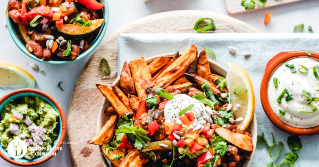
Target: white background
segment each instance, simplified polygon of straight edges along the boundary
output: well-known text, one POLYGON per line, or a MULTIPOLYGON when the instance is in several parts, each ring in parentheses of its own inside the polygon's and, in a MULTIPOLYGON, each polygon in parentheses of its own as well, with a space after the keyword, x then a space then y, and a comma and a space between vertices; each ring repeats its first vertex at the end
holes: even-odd
MULTIPOLYGON (((11 38, 5 24, 5 14, 7 0, 0 0, 1 11, 0 22, 0 32, 1 36, 0 41, 0 62, 6 62, 14 64, 26 69, 37 79, 37 89, 40 89, 52 95, 62 106, 67 117, 69 101, 77 78, 81 70, 88 58, 85 58, 77 62, 67 65, 54 66, 52 65, 41 64, 23 54, 15 44, 11 38), (45 71, 45 76, 32 70, 29 65, 32 62, 38 64, 39 68, 45 71), (63 92, 56 86, 62 81, 63 92)), ((228 15, 226 9, 224 0, 152 0, 144 4, 143 0, 109 0, 110 16, 108 27, 104 40, 117 30, 129 23, 137 19, 156 13, 175 10, 203 10, 228 15)), ((291 33, 295 24, 305 23, 305 33, 310 24, 313 28, 314 32, 319 32, 319 4, 314 0, 305 0, 305 1, 287 5, 230 16, 245 22, 254 27, 261 32, 266 33, 291 33), (268 25, 263 25, 264 17, 268 12, 273 15, 268 25)), ((62 151, 58 152, 57 156, 38 166, 46 166, 53 167, 57 166, 62 167, 72 167, 68 146, 64 143, 62 151)), ((0 158, 0 167, 15 166, 0 158)), ((13 90, 6 90, 0 89, 0 97, 13 90)))

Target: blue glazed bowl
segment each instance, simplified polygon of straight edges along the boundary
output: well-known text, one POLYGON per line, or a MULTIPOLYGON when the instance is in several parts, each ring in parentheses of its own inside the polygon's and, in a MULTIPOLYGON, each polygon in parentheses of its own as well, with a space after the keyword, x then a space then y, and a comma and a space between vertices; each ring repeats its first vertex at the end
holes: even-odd
POLYGON ((44 60, 38 58, 34 55, 31 53, 29 53, 26 47, 24 42, 20 40, 15 29, 15 24, 12 19, 11 20, 9 16, 7 11, 6 15, 7 16, 6 19, 7 27, 12 38, 15 43, 19 48, 20 50, 33 59, 43 63, 50 64, 58 65, 71 63, 79 60, 87 56, 91 56, 102 40, 105 34, 107 27, 109 19, 109 10, 108 1, 106 0, 99 0, 104 3, 103 15, 105 20, 101 27, 100 32, 87 50, 79 55, 75 60, 69 61, 58 61, 60 60, 42 61, 44 60))
POLYGON ((34 89, 20 89, 15 91, 14 91, 4 96, 0 99, 0 116, 5 105, 9 103, 10 101, 14 99, 18 99, 22 98, 26 96, 33 97, 38 97, 45 100, 47 102, 52 106, 59 115, 58 120, 57 131, 58 129, 58 137, 56 141, 57 141, 53 146, 46 154, 34 159, 30 160, 29 160, 22 158, 18 159, 10 157, 10 156, 7 151, 6 152, 0 144, 0 156, 7 161, 13 164, 18 165, 26 166, 35 165, 42 163, 53 157, 59 151, 62 146, 66 133, 66 119, 63 111, 62 108, 54 98, 48 94, 42 91, 34 89))

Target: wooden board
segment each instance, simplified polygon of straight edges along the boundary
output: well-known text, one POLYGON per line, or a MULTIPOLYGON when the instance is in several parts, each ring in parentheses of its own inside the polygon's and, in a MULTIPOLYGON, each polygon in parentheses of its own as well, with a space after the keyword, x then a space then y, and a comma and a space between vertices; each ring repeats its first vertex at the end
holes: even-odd
POLYGON ((256 2, 255 9, 251 10, 247 10, 242 6, 241 5, 242 0, 225 0, 227 10, 229 14, 235 14, 247 12, 251 11, 258 10, 271 7, 287 4, 295 2, 304 1, 302 0, 267 0, 264 8, 260 8, 257 3, 257 0, 254 1, 256 2))
POLYGON ((110 85, 115 81, 116 77, 109 79, 102 79, 103 75, 103 71, 99 68, 99 64, 102 57, 106 58, 109 62, 112 71, 117 71, 117 43, 120 33, 197 33, 193 29, 194 24, 199 18, 208 17, 214 19, 217 29, 211 33, 257 33, 258 31, 252 27, 238 20, 222 15, 210 12, 200 11, 172 11, 152 15, 135 21, 127 25, 113 34, 105 41, 101 44, 97 50, 89 60, 81 73, 79 77, 72 96, 69 107, 67 124, 68 128, 68 139, 70 143, 70 151, 72 162, 75 167, 84 167, 88 166, 93 167, 103 167, 103 161, 100 155, 100 151, 98 146, 86 144, 88 140, 95 136, 96 132, 99 112, 100 108, 103 104, 104 98, 96 88, 95 84, 105 84, 110 85))

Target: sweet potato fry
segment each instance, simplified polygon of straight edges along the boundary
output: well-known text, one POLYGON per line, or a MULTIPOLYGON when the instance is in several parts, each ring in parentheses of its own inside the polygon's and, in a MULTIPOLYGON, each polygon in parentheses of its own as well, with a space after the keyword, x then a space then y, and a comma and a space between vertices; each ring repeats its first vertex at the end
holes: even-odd
POLYGON ((129 95, 131 94, 128 95, 129 101, 129 102, 132 108, 136 111, 137 111, 139 105, 139 101, 138 97, 134 96, 136 95, 129 95))
POLYGON ((121 163, 124 159, 126 155, 126 149, 122 148, 120 148, 120 147, 111 151, 110 151, 104 147, 108 145, 107 144, 103 144, 101 147, 101 149, 103 153, 108 159, 115 167, 119 167, 121 163), (122 153, 123 157, 118 159, 112 160, 112 158, 115 154, 117 155, 121 155, 122 153))
POLYGON ((148 65, 149 70, 151 74, 154 74, 155 73, 168 63, 170 61, 171 57, 159 57, 157 58, 148 65))
POLYGON ((89 139, 88 144, 102 145, 103 143, 107 143, 112 140, 113 137, 115 132, 115 127, 117 123, 117 115, 112 115, 108 121, 105 124, 102 128, 97 134, 97 135, 90 140, 89 139))
POLYGON ((122 90, 126 93, 124 94, 136 94, 133 81, 131 74, 130 68, 129 67, 126 61, 124 62, 126 63, 124 63, 120 77, 120 86, 124 89, 122 90))
POLYGON ((98 85, 96 85, 97 87, 103 95, 110 103, 119 116, 128 111, 129 111, 126 107, 119 99, 112 90, 112 89, 105 85, 96 84, 98 85))
POLYGON ((197 53, 197 49, 195 45, 193 43, 192 46, 185 51, 183 55, 178 58, 165 70, 160 74, 146 90, 149 92, 151 92, 155 91, 156 88, 165 88, 182 76, 187 70, 192 61, 196 58, 197 53))
POLYGON ((116 115, 117 113, 114 109, 113 107, 109 107, 105 109, 104 114, 107 115, 116 115))
POLYGON ((127 96, 117 87, 114 85, 110 86, 112 87, 112 89, 117 95, 121 101, 126 107, 129 111, 134 111, 131 106, 129 102, 129 100, 127 96))
POLYGON ((147 98, 147 94, 145 90, 152 82, 152 77, 149 70, 145 60, 142 56, 141 58, 136 59, 129 62, 129 66, 132 73, 132 76, 133 80, 136 90, 138 97, 141 100, 147 98))
POLYGON ((189 87, 194 84, 192 83, 187 80, 187 82, 180 84, 176 85, 172 85, 174 89, 181 89, 189 87))
POLYGON ((197 64, 197 75, 207 80, 209 80, 209 75, 211 74, 209 62, 207 58, 206 52, 205 49, 204 50, 200 52, 197 64))
POLYGON ((154 74, 152 79, 154 80, 165 70, 179 57, 179 52, 178 52, 172 57, 174 58, 169 59, 171 60, 157 72, 156 72, 155 76, 154 74))
POLYGON ((188 80, 184 77, 186 76, 183 76, 181 77, 175 81, 173 85, 178 85, 188 82, 188 80))
POLYGON ((214 94, 217 96, 220 96, 221 92, 222 93, 218 88, 217 89, 215 84, 199 76, 194 75, 186 73, 185 76, 187 80, 194 84, 198 87, 201 88, 201 87, 204 83, 205 80, 206 80, 209 86, 213 93, 214 94))
POLYGON ((144 153, 139 152, 136 148, 134 151, 133 151, 128 154, 120 165, 119 167, 141 167, 145 165, 150 159, 148 155, 144 153))

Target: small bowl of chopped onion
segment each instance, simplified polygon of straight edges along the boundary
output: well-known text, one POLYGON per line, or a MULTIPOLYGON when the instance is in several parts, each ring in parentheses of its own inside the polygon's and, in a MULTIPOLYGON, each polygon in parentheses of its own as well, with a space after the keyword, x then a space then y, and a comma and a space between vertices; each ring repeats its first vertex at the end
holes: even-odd
POLYGON ((0 156, 7 161, 13 164, 18 165, 27 166, 36 165, 44 162, 56 155, 58 151, 62 149, 62 144, 65 138, 66 132, 66 119, 62 108, 54 98, 48 94, 40 90, 32 89, 20 89, 3 96, 0 100, 0 156))

